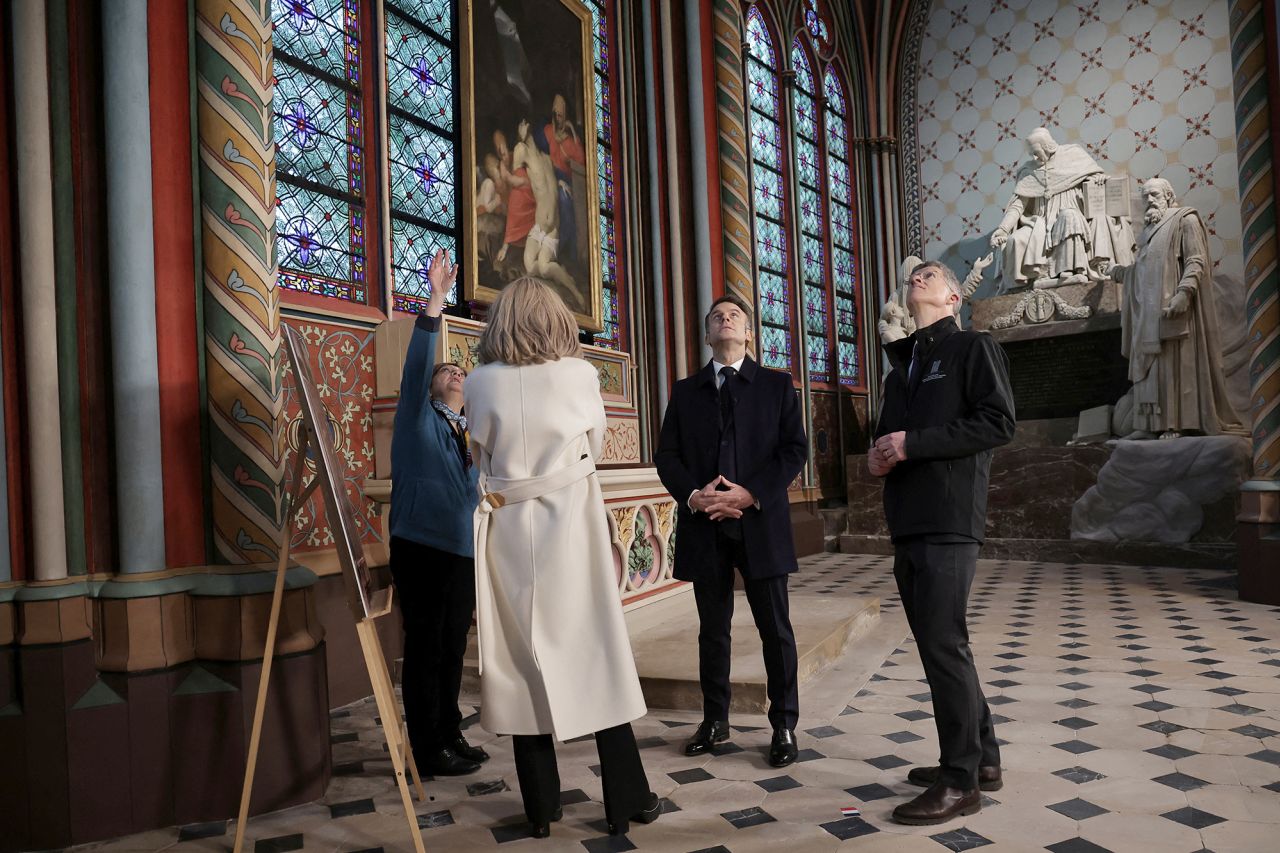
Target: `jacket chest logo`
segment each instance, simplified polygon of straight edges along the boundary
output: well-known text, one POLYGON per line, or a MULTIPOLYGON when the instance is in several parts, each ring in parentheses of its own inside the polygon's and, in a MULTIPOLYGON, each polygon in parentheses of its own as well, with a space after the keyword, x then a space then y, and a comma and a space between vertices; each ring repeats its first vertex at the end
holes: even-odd
POLYGON ((929 372, 921 381, 923 383, 945 378, 946 378, 946 374, 940 372, 940 360, 933 361, 929 372))

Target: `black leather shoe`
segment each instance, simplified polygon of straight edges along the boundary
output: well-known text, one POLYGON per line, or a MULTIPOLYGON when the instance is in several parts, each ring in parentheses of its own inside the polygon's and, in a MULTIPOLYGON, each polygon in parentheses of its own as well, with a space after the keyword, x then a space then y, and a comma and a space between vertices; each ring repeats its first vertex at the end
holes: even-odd
POLYGON ((981 792, 976 788, 967 791, 947 787, 938 782, 914 799, 895 808, 891 816, 896 822, 909 825, 931 825, 943 823, 955 817, 973 815, 981 810, 981 792))
MULTIPOLYGON (((988 792, 1000 791, 1003 785, 1001 766, 980 766, 978 770, 978 786, 981 791, 988 792)), ((935 766, 931 767, 918 767, 911 769, 906 780, 910 784, 926 788, 931 786, 937 782, 940 774, 940 767, 935 766)))
POLYGON ((775 767, 783 767, 791 764, 797 759, 798 751, 794 730, 785 728, 776 728, 774 732, 768 758, 769 764, 775 767))
POLYGON ((708 720, 702 722, 693 736, 686 744, 684 748, 684 754, 688 756, 695 756, 710 752, 714 754, 716 745, 727 742, 730 734, 727 721, 712 721, 708 720))
POLYGON ((474 762, 478 764, 486 762, 490 757, 486 751, 482 748, 470 745, 464 736, 460 734, 448 746, 455 754, 467 760, 474 762))
POLYGON ((472 774, 480 769, 480 764, 460 756, 449 748, 442 748, 427 755, 424 760, 417 760, 419 771, 427 773, 433 776, 458 776, 472 774))
POLYGON ((647 825, 656 821, 661 812, 661 803, 656 793, 650 792, 649 797, 649 803, 646 808, 627 819, 619 821, 614 821, 606 815, 609 835, 625 835, 629 829, 629 821, 633 820, 647 825))
MULTIPOLYGON (((530 822, 530 836, 534 838, 545 838, 550 836, 550 827, 549 823, 542 823, 530 822)), ((561 820, 563 816, 563 807, 558 807, 551 817, 551 822, 557 822, 561 820)))

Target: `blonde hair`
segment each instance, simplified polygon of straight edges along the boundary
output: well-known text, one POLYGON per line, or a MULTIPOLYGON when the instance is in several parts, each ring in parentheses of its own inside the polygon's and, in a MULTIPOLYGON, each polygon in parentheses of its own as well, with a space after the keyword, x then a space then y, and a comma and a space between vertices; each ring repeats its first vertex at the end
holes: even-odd
POLYGON ((565 357, 581 357, 577 326, 573 315, 556 292, 540 280, 523 276, 505 287, 490 307, 487 324, 479 339, 478 352, 480 364, 499 362, 511 365, 526 365, 558 360, 565 357))

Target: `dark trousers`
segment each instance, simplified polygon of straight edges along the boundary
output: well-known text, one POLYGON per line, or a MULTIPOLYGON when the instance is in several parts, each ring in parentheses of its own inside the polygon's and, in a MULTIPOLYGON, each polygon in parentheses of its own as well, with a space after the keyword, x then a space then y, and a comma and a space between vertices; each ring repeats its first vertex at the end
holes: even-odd
MULTIPOLYGON (((746 563, 744 542, 717 533, 718 563, 713 577, 695 581, 694 590, 699 619, 699 671, 704 703, 703 719, 728 721, 730 703, 731 623, 734 606, 734 570, 746 563)), ((788 574, 759 579, 744 579, 745 592, 761 641, 767 680, 767 693, 770 703, 768 715, 772 727, 794 729, 798 723, 797 649, 789 615, 788 574)))
MULTIPOLYGON (((631 725, 627 723, 594 733, 600 761, 604 804, 609 821, 629 819, 648 805, 650 790, 631 725)), ((560 803, 560 783, 552 735, 516 735, 512 737, 517 775, 526 816, 531 823, 548 824, 560 803)))
POLYGON ((931 691, 940 751, 941 781, 949 787, 968 790, 977 787, 978 766, 999 766, 1000 757, 989 710, 973 660, 967 626, 967 602, 975 574, 979 546, 977 542, 939 543, 916 538, 901 541, 895 548, 894 571, 903 606, 916 642, 931 691))
POLYGON ((405 636, 402 681, 402 694, 409 739, 416 757, 424 757, 448 744, 460 734, 461 715, 458 702, 467 637, 475 605, 474 564, 472 558, 460 556, 394 536, 390 543, 390 566, 402 616, 405 636))

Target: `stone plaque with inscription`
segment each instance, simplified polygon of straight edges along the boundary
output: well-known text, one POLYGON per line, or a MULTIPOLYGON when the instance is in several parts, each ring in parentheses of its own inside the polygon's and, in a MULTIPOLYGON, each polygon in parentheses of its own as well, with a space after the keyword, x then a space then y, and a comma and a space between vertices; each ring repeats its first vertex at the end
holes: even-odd
POLYGON ((1106 328, 1072 334, 1000 340, 1010 362, 1010 378, 1018 421, 1058 418, 1076 418, 1082 410, 1115 403, 1128 389, 1127 361, 1120 353, 1120 328, 1106 328))

